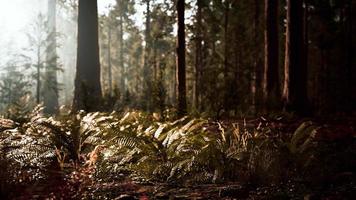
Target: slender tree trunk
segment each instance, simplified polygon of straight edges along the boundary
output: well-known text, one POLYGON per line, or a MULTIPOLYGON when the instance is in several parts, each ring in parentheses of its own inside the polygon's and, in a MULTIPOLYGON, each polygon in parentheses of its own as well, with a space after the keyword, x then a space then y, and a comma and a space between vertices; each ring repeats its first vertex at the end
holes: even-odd
POLYGON ((225 2, 225 7, 224 26, 224 82, 225 80, 224 87, 225 92, 224 97, 224 109, 227 110, 229 109, 229 100, 230 96, 229 91, 230 86, 229 75, 229 45, 230 41, 229 36, 229 18, 230 6, 230 2, 227 0, 225 2))
POLYGON ((356 101, 352 98, 355 98, 356 93, 355 86, 356 85, 353 76, 353 67, 355 70, 354 63, 354 56, 353 58, 354 53, 353 44, 354 46, 353 39, 353 35, 352 30, 353 32, 352 7, 352 0, 348 0, 345 4, 346 4, 344 9, 346 18, 345 21, 345 54, 346 58, 345 62, 346 80, 346 88, 344 92, 345 97, 346 105, 345 104, 346 109, 353 110, 355 109, 355 103, 351 103, 356 101))
POLYGON ((198 110, 200 110, 201 98, 201 89, 202 61, 202 32, 201 34, 202 28, 202 1, 204 0, 197 0, 197 4, 196 25, 196 48, 195 57, 195 83, 194 90, 195 88, 194 94, 195 98, 193 98, 193 107, 198 110))
POLYGON ((280 98, 279 69, 279 51, 278 16, 278 11, 279 7, 278 4, 278 0, 266 0, 265 3, 266 29, 265 27, 265 58, 263 87, 264 93, 263 98, 264 96, 264 104, 268 110, 274 110, 278 109, 280 98))
POLYGON ((177 77, 178 105, 178 115, 182 116, 183 115, 187 112, 186 95, 186 74, 185 69, 186 71, 185 60, 185 26, 184 21, 185 17, 185 4, 184 0, 178 0, 177 4, 178 22, 178 29, 177 50, 177 77))
POLYGON ((126 88, 125 84, 126 70, 124 64, 124 56, 123 51, 124 47, 123 32, 123 13, 120 13, 119 22, 119 44, 120 42, 119 51, 119 65, 121 69, 120 84, 120 91, 123 97, 125 96, 125 92, 126 88))
POLYGON ((108 29, 108 50, 107 48, 108 52, 107 51, 108 55, 108 58, 107 56, 108 62, 108 82, 109 84, 108 83, 109 89, 109 96, 112 96, 113 94, 112 77, 112 71, 111 54, 111 42, 112 38, 111 33, 111 25, 109 22, 108 29))
POLYGON ((98 23, 97 0, 79 0, 78 13, 78 36, 77 59, 77 68, 75 82, 75 87, 73 105, 73 110, 76 111, 80 110, 91 111, 98 111, 102 98, 102 94, 100 78, 100 73, 101 73, 99 56, 98 33, 98 23))
POLYGON ((309 0, 304 0, 303 3, 304 3, 303 22, 304 29, 302 30, 304 31, 303 36, 304 47, 303 51, 304 53, 303 60, 303 64, 306 69, 308 68, 308 64, 309 46, 309 33, 308 35, 309 27, 308 29, 309 22, 308 24, 309 10, 308 6, 309 4, 309 0))
POLYGON ((304 31, 303 20, 303 1, 297 0, 287 0, 287 21, 285 62, 284 70, 285 70, 284 84, 283 97, 285 104, 287 110, 296 112, 300 115, 305 115, 309 113, 307 102, 307 69, 305 65, 305 55, 303 52, 304 46, 303 35, 304 31))
POLYGON ((36 103, 39 104, 40 104, 40 100, 41 86, 41 59, 40 52, 41 54, 41 49, 39 46, 37 49, 37 71, 36 78, 37 82, 36 95, 36 103))
POLYGON ((157 77, 159 69, 157 65, 158 64, 157 55, 157 39, 155 39, 152 41, 153 57, 153 65, 152 63, 153 69, 153 80, 156 84, 157 79, 158 81, 158 75, 157 77))
POLYGON ((57 54, 56 47, 57 49, 56 32, 56 0, 48 0, 48 18, 49 38, 48 40, 49 44, 47 48, 46 67, 46 73, 45 77, 46 83, 45 82, 44 101, 44 105, 45 107, 44 112, 50 114, 57 113, 59 105, 58 100, 58 94, 57 71, 57 54))

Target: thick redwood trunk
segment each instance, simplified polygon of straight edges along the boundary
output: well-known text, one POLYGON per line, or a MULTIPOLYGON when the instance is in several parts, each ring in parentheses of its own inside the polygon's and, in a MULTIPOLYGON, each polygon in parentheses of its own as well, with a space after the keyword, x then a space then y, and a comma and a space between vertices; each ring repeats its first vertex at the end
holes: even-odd
POLYGON ((307 100, 307 67, 305 63, 305 54, 303 53, 304 45, 304 40, 303 32, 304 34, 303 17, 303 1, 299 0, 287 0, 287 27, 286 36, 285 69, 284 85, 283 96, 285 103, 286 109, 290 111, 294 111, 301 115, 304 115, 308 113, 307 100))
POLYGON ((272 110, 277 109, 280 99, 279 69, 279 45, 278 22, 278 0, 265 0, 265 15, 266 19, 265 38, 265 58, 263 87, 264 91, 264 99, 265 105, 268 110, 272 110))
POLYGON ((97 0, 79 0, 78 19, 78 32, 77 67, 75 82, 75 88, 73 104, 73 109, 76 110, 95 111, 99 108, 102 96, 100 77, 99 45, 98 44, 98 21, 97 4, 97 0))
POLYGON ((185 27, 184 20, 185 4, 184 0, 178 0, 177 4, 178 22, 178 29, 177 50, 177 77, 178 105, 178 115, 183 115, 187 112, 186 93, 186 74, 185 69, 186 71, 185 60, 185 27))

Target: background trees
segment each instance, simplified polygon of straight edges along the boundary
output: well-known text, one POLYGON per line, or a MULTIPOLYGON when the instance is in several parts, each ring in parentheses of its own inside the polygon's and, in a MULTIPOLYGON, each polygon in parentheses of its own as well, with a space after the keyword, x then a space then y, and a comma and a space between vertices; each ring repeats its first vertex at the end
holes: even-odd
POLYGON ((305 60, 305 53, 303 53, 304 47, 304 42, 303 7, 303 2, 296 0, 287 0, 287 15, 286 42, 285 52, 284 85, 283 95, 287 108, 287 109, 298 112, 300 114, 306 114, 308 111, 307 103, 308 99, 307 94, 307 68, 305 60))
POLYGON ((266 25, 265 32, 265 58, 263 87, 264 91, 264 98, 265 106, 270 110, 277 109, 281 97, 279 73, 279 33, 278 20, 279 22, 278 15, 279 5, 278 0, 265 0, 265 17, 266 25))
MULTIPOLYGON (((349 112, 355 98, 354 47, 355 43, 353 22, 355 17, 352 13, 355 3, 350 0, 341 1, 291 0, 285 1, 267 0, 263 2, 257 1, 210 0, 178 1, 165 0, 159 1, 144 0, 137 2, 129 0, 117 1, 98 16, 100 22, 97 27, 95 13, 93 5, 72 0, 61 0, 56 3, 49 1, 48 23, 44 28, 47 33, 58 31, 60 36, 57 40, 52 37, 45 38, 47 44, 40 48, 44 57, 37 63, 39 72, 33 70, 23 75, 38 74, 31 80, 37 82, 31 90, 38 103, 44 102, 48 109, 58 107, 54 97, 57 92, 60 104, 71 104, 75 86, 74 105, 77 109, 95 110, 103 90, 105 110, 122 110, 128 108, 142 109, 147 111, 164 113, 167 108, 177 109, 179 113, 197 113, 217 117, 237 117, 243 115, 257 115, 261 113, 280 112, 286 111, 304 115, 309 111, 318 114, 338 112, 349 112), (53 27, 54 19, 55 8, 59 10, 57 14, 57 25, 53 27), (63 65, 64 72, 53 72, 63 65), (74 27, 79 24, 78 38, 74 27), (72 84, 76 73, 76 84, 72 84), (75 73, 75 61, 78 67, 75 73), (99 30, 98 39, 95 31, 99 30), (52 85, 49 80, 55 80, 52 85), (82 9, 94 11, 86 12, 82 9), (100 45, 96 45, 97 39, 100 45)), ((28 58, 35 62, 37 55, 32 55, 28 58)))
POLYGON ((58 57, 57 52, 57 33, 56 22, 57 4, 56 0, 49 0, 48 5, 47 18, 48 16, 48 37, 47 35, 48 46, 46 50, 47 55, 46 56, 45 79, 44 88, 45 86, 44 93, 44 100, 45 112, 50 114, 54 114, 58 111, 59 105, 58 99, 59 89, 57 78, 57 72, 59 68, 57 58, 58 57))

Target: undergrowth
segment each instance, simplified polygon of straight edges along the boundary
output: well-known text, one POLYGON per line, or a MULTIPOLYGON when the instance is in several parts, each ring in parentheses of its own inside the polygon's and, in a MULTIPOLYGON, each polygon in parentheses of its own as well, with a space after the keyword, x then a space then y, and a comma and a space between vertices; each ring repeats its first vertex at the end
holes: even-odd
MULTIPOLYGON (((163 182, 175 185, 179 184, 213 183, 236 181, 255 184, 288 182, 292 179, 299 180, 317 175, 309 173, 317 171, 321 174, 331 174, 330 169, 320 164, 332 162, 324 158, 325 146, 332 145, 316 139, 320 126, 308 121, 301 124, 294 132, 286 133, 274 122, 262 118, 252 121, 243 120, 232 122, 224 122, 186 116, 177 120, 169 119, 162 121, 156 116, 137 111, 131 111, 123 113, 87 113, 81 112, 74 114, 64 107, 57 116, 47 117, 42 114, 42 106, 37 106, 33 111, 28 113, 17 123, 18 117, 8 120, 2 120, 0 137, 1 165, 2 170, 0 174, 0 191, 6 191, 11 184, 20 185, 25 182, 31 182, 49 178, 50 170, 68 172, 82 168, 94 168, 93 179, 97 182, 107 182, 118 179, 128 177, 137 182, 144 183, 150 183, 163 182)), ((348 153, 354 155, 354 151, 348 153)))

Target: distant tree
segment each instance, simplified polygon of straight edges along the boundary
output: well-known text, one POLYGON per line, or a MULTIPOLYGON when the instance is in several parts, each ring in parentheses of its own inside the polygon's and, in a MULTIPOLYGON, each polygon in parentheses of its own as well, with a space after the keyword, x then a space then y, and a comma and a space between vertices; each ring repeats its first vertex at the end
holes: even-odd
POLYGON ((26 78, 24 74, 15 63, 8 63, 6 67, 5 66, 5 71, 0 78, 0 110, 1 110, 16 102, 22 97, 26 94, 30 92, 30 83, 26 78))
POLYGON ((29 30, 26 34, 29 42, 29 46, 24 49, 26 51, 21 56, 25 59, 24 61, 32 68, 35 70, 30 72, 35 81, 35 94, 36 104, 40 104, 42 100, 43 82, 44 76, 42 71, 46 65, 47 61, 45 57, 46 51, 48 48, 48 38, 49 34, 47 26, 47 22, 44 16, 40 12, 37 16, 34 22, 31 26, 29 30))
POLYGON ((279 32, 278 21, 278 8, 279 10, 278 1, 280 0, 265 0, 265 18, 266 22, 265 27, 265 54, 264 77, 263 82, 264 98, 264 102, 268 110, 275 109, 279 106, 280 99, 280 95, 279 72, 279 37, 278 30, 279 32))
POLYGON ((146 11, 145 15, 146 19, 145 26, 145 34, 144 32, 145 38, 144 61, 143 68, 143 86, 144 90, 143 97, 144 106, 146 110, 152 111, 153 102, 152 95, 152 70, 149 62, 151 51, 151 40, 152 42, 151 35, 151 0, 143 0, 143 1, 146 5, 146 11))
POLYGON ((193 94, 193 108, 200 110, 201 96, 201 92, 202 86, 201 88, 202 70, 202 33, 203 29, 202 24, 202 0, 197 0, 196 3, 197 10, 195 18, 196 18, 195 33, 195 82, 193 94))
POLYGON ((252 77, 252 103, 254 107, 255 114, 257 114, 260 110, 261 112, 262 105, 261 107, 261 102, 263 95, 263 86, 262 88, 263 72, 264 70, 262 66, 262 62, 260 50, 261 45, 260 38, 262 38, 259 29, 260 31, 260 15, 261 17, 260 10, 260 4, 261 4, 259 0, 254 0, 254 8, 253 35, 254 51, 253 49, 255 60, 254 58, 252 77))
POLYGON ((178 0, 177 3, 178 24, 177 41, 177 77, 178 105, 178 115, 183 115, 187 112, 186 91, 186 78, 185 51, 186 46, 185 41, 185 21, 184 23, 185 17, 185 1, 183 0, 178 0))
POLYGON ((229 51, 229 45, 231 41, 230 39, 229 26, 229 22, 230 18, 229 17, 230 13, 230 9, 231 5, 230 0, 225 0, 224 5, 224 31, 224 68, 223 72, 224 76, 224 88, 225 92, 224 101, 224 107, 225 109, 229 109, 230 107, 229 96, 230 96, 229 92, 229 88, 231 83, 229 75, 229 70, 230 72, 229 65, 229 56, 230 58, 229 51))
POLYGON ((48 44, 46 55, 45 77, 44 84, 44 105, 45 107, 44 112, 49 114, 53 114, 57 112, 59 107, 58 98, 58 93, 57 70, 58 72, 57 52, 56 50, 57 46, 56 15, 56 4, 57 4, 56 0, 48 0, 48 15, 47 13, 48 20, 48 36, 47 40, 48 44))
POLYGON ((98 19, 97 0, 93 0, 89 1, 85 0, 79 0, 78 19, 78 39, 77 62, 75 84, 75 88, 73 104, 73 110, 79 110, 94 111, 99 109, 100 103, 102 99, 102 94, 100 78, 100 65, 99 56, 98 33, 98 19))
MULTIPOLYGON (((176 66, 172 62, 172 58, 174 61, 175 55, 171 53, 176 48, 175 43, 176 39, 173 35, 173 27, 175 23, 175 17, 173 13, 169 13, 171 6, 162 3, 158 3, 153 6, 151 13, 151 32, 152 46, 151 50, 152 54, 150 58, 150 62, 153 70, 152 76, 153 86, 153 107, 154 111, 160 110, 161 111, 163 110, 166 104, 166 100, 167 95, 166 90, 164 86, 165 84, 165 80, 169 80, 174 83, 170 77, 170 73, 164 73, 176 66)), ((169 83, 165 86, 168 88, 170 84, 169 83)))
POLYGON ((108 92, 111 97, 113 93, 113 76, 112 61, 111 54, 112 36, 112 20, 110 14, 109 15, 108 19, 108 23, 107 30, 108 28, 107 45, 107 52, 108 76, 108 88, 109 92, 108 92))

